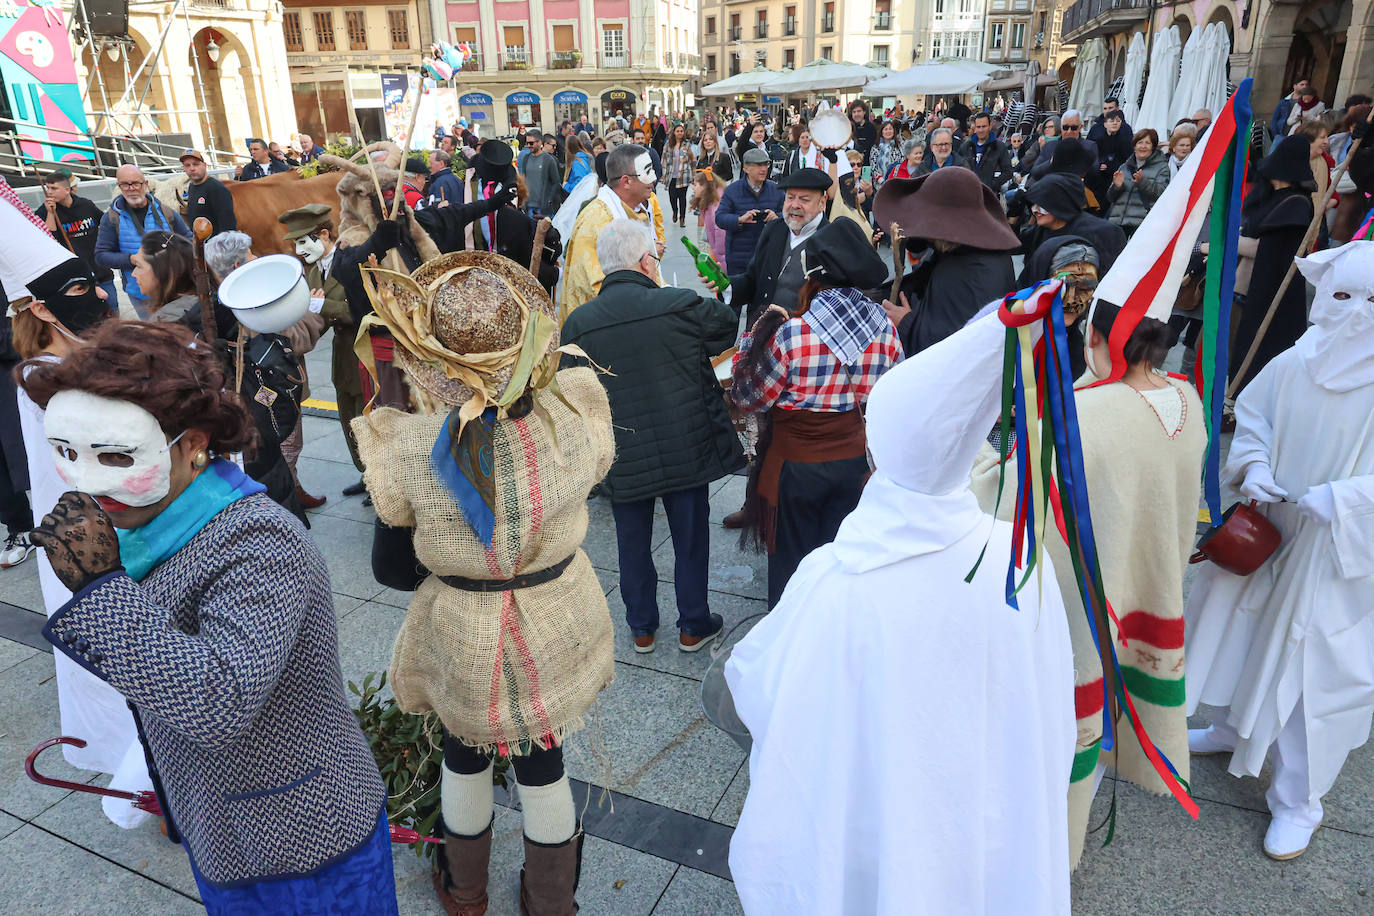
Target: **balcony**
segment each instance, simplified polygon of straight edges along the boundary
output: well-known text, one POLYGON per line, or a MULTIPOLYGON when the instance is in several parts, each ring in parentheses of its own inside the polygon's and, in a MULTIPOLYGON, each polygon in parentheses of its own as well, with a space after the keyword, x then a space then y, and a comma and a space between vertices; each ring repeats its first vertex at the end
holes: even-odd
POLYGON ((504 49, 504 54, 501 60, 501 71, 526 71, 532 69, 527 51, 524 47, 509 46, 504 49))
POLYGON ((742 37, 742 26, 732 26, 729 30, 729 40, 734 41, 739 41, 742 37))
POLYGON ((877 31, 889 31, 891 28, 891 12, 877 12, 874 18, 874 29, 877 31))
POLYGON ((462 71, 473 72, 482 70, 481 56, 475 55, 465 60, 461 68, 462 71))
POLYGON ((613 53, 602 52, 600 59, 600 66, 604 69, 623 69, 628 68, 629 64, 628 57, 623 53, 613 53))
POLYGON ((834 13, 825 13, 822 17, 821 31, 824 33, 830 33, 834 31, 834 13))
POLYGON ((796 35, 796 17, 786 17, 783 21, 783 35, 786 37, 791 37, 796 35))
POLYGON ((760 22, 755 26, 754 33, 754 39, 764 39, 768 37, 768 27, 766 22, 760 22))
POLYGON ((582 52, 577 50, 550 51, 548 64, 549 70, 564 70, 579 69, 582 65, 582 52))
POLYGON ((1103 37, 1113 34, 1127 32, 1148 19, 1149 7, 1147 0, 1079 0, 1064 12, 1062 30, 1063 40, 1067 43, 1078 43, 1094 37, 1103 37))
POLYGON ((673 69, 674 65, 674 54, 671 52, 664 52, 662 56, 664 69, 669 70, 673 69))

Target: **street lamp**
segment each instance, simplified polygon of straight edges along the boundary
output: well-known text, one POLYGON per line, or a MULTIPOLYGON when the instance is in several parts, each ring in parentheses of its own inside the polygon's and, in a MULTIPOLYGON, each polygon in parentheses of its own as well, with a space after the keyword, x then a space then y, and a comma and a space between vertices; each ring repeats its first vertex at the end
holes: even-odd
POLYGON ((106 45, 106 54, 108 59, 112 62, 118 62, 120 55, 120 51, 118 43, 112 42, 106 45))
POLYGON ((206 55, 211 63, 216 63, 220 56, 220 45, 211 37, 206 46, 206 55))

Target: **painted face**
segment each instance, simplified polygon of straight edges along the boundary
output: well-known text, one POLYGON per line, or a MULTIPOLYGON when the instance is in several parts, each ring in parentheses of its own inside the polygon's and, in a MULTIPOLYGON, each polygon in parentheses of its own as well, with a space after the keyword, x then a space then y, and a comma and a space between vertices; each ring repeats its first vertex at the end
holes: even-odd
POLYGON ((295 240, 295 249, 297 256, 307 264, 315 264, 322 258, 325 252, 323 241, 308 235, 295 240))
POLYGON ((658 179, 654 170, 652 160, 647 151, 638 155, 634 161, 635 167, 635 174, 643 184, 651 186, 655 184, 658 179))
POLYGON ((77 390, 64 390, 51 397, 44 418, 45 434, 53 448, 57 473, 71 489, 91 495, 109 513, 153 505, 166 496, 170 488, 171 446, 181 435, 169 442, 153 414, 134 404, 77 390))

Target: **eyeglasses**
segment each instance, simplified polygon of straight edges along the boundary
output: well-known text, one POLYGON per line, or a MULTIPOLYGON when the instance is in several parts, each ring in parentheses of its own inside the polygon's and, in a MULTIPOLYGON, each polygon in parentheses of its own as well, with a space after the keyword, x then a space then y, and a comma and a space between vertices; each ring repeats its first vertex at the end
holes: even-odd
POLYGON ((1081 131, 1083 125, 1079 124, 1064 124, 1061 129, 1064 131, 1081 131))
POLYGON ((147 183, 143 179, 135 182, 118 182, 118 187, 123 190, 134 190, 142 187, 147 183))

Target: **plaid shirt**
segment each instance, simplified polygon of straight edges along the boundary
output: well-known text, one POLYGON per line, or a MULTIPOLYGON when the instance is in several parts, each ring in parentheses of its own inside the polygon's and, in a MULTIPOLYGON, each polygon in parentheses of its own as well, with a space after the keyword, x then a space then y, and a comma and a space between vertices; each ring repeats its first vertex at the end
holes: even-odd
MULTIPOLYGON (((780 326, 771 343, 771 363, 757 385, 742 385, 738 379, 730 392, 738 407, 749 412, 763 412, 775 404, 782 409, 830 412, 845 412, 862 406, 879 377, 902 359, 902 348, 890 320, 853 365, 846 367, 832 353, 810 326, 804 316, 786 321, 780 326)), ((744 334, 734 364, 747 355, 752 345, 751 334, 744 334)))

